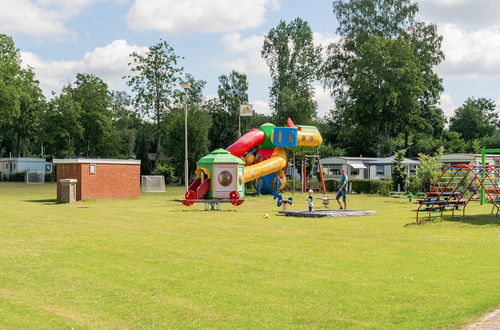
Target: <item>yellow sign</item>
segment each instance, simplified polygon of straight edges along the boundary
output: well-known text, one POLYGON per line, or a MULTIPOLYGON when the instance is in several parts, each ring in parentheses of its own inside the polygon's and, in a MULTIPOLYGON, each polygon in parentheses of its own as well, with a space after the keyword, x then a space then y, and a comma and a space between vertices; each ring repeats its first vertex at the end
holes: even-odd
POLYGON ((240 105, 240 116, 252 116, 253 114, 253 108, 251 104, 242 104, 244 105, 240 105))

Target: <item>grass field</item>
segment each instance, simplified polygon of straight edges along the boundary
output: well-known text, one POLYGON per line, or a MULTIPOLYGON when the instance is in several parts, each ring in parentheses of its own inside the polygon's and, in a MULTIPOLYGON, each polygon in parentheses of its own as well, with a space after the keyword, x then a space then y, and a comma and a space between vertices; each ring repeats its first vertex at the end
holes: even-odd
MULTIPOLYGON (((224 212, 203 212, 200 204, 187 209, 172 199, 182 195, 182 188, 168 187, 168 194, 144 194, 141 199, 121 201, 88 201, 69 204, 55 204, 55 184, 29 185, 0 182, 0 328, 196 328, 448 328, 459 327, 500 306, 500 217, 489 216, 489 207, 471 206, 468 217, 419 225, 404 226, 414 221, 413 205, 405 200, 350 194, 349 201, 352 208, 377 210, 376 216, 329 219, 303 219, 278 216, 271 197, 251 197, 240 207, 226 206, 224 212), (270 219, 263 219, 263 213, 269 213, 270 219)), ((296 195, 294 208, 306 206, 305 196, 296 195)))

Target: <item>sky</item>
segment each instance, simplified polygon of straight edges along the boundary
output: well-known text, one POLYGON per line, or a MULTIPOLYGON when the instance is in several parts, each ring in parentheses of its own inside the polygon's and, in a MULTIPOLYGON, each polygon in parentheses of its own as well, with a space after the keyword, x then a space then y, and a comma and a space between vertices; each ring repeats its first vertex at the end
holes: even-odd
MULTIPOLYGON (((93 73, 102 78, 113 90, 128 90, 122 77, 128 74, 129 53, 142 52, 162 39, 166 40, 183 59, 181 63, 185 71, 206 82, 205 96, 210 97, 216 96, 219 75, 228 73, 233 69, 247 74, 249 82, 249 96, 256 112, 269 114, 268 95, 271 82, 268 67, 260 56, 264 35, 282 20, 289 21, 299 16, 308 22, 314 32, 315 44, 326 46, 336 40, 337 21, 332 11, 331 0, 97 0, 0 0, 0 32, 12 36, 21 53, 23 64, 33 67, 45 95, 50 99, 52 92, 59 93, 62 86, 73 81, 77 72, 93 73)), ((420 20, 437 24, 439 33, 444 37, 442 46, 446 59, 434 69, 442 77, 445 90, 441 97, 441 106, 448 117, 469 97, 486 97, 495 100, 500 109, 500 0, 418 0, 420 20)), ((314 85, 319 115, 327 114, 334 104, 330 94, 318 83, 314 85)))

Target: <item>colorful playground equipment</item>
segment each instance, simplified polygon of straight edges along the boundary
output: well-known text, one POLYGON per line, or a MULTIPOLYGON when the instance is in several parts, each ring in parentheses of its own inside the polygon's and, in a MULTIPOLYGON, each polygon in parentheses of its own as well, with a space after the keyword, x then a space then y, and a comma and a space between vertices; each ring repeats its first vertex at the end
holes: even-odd
POLYGON ((466 207, 473 198, 477 197, 479 192, 484 192, 486 198, 490 200, 492 204, 492 214, 496 207, 496 216, 500 211, 500 166, 492 165, 459 165, 450 166, 444 170, 425 198, 421 200, 416 213, 416 222, 420 222, 422 218, 421 213, 426 213, 429 221, 432 214, 439 214, 442 218, 443 212, 450 211, 453 218, 458 210, 462 207, 462 216, 464 216, 466 207))
POLYGON ((288 118, 287 127, 278 127, 269 123, 261 125, 258 129, 251 129, 234 143, 225 150, 219 149, 202 158, 197 162, 196 179, 189 187, 182 202, 186 206, 192 205, 196 202, 213 203, 230 202, 234 205, 239 205, 244 201, 245 191, 245 184, 254 180, 259 194, 273 194, 278 203, 283 200, 279 193, 286 185, 287 154, 283 148, 309 148, 319 146, 323 140, 319 131, 315 126, 294 125, 292 120, 288 118))

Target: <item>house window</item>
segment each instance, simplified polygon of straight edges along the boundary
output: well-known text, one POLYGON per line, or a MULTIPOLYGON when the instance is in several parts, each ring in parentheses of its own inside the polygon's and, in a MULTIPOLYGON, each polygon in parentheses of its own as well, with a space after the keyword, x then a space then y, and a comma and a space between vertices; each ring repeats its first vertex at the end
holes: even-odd
POLYGON ((385 171, 384 166, 378 165, 376 167, 376 175, 384 175, 385 173, 385 171))
POLYGON ((89 173, 91 174, 95 174, 96 172, 96 164, 90 164, 89 167, 89 173))
POLYGON ((358 176, 359 174, 359 170, 357 169, 352 169, 350 173, 351 176, 358 176))

